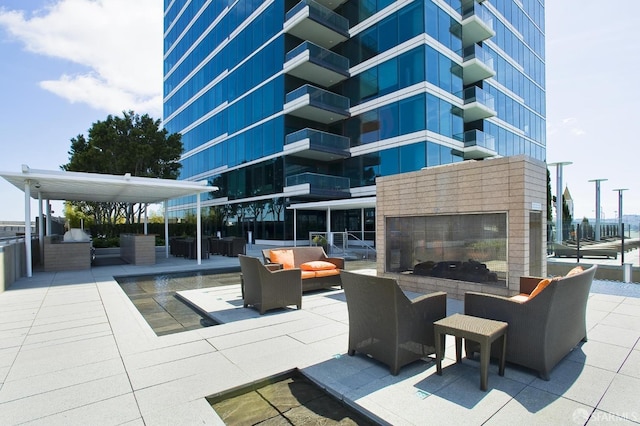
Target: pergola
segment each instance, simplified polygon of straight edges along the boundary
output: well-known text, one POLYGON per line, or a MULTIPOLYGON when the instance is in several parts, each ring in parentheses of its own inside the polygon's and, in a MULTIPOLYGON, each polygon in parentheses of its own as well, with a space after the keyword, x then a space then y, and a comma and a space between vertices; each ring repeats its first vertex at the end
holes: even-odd
MULTIPOLYGON (((201 265, 201 193, 215 191, 217 187, 211 186, 205 181, 196 182, 192 181, 137 177, 128 174, 118 175, 29 169, 28 165, 22 165, 22 172, 0 172, 0 176, 25 193, 25 241, 27 264, 27 276, 32 277, 31 231, 31 198, 38 200, 40 223, 43 219, 42 201, 46 199, 47 213, 47 234, 51 229, 49 200, 141 203, 145 205, 164 202, 165 246, 166 256, 169 256, 167 205, 169 199, 197 194, 197 262, 201 265)), ((39 226, 39 235, 41 248, 44 240, 43 227, 39 226)), ((144 232, 147 233, 147 217, 145 208, 145 221, 144 232)))

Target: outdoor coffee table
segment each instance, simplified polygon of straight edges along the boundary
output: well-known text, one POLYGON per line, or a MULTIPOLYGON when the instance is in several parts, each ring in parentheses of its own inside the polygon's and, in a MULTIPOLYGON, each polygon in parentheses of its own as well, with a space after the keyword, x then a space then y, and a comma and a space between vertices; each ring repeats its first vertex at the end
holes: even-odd
POLYGON ((492 343, 497 339, 502 338, 502 349, 499 364, 499 375, 504 376, 506 345, 506 335, 508 324, 504 322, 492 320, 460 314, 453 315, 434 322, 437 369, 437 374, 442 376, 442 360, 444 356, 445 342, 445 335, 447 334, 455 336, 456 346, 456 362, 461 363, 462 340, 463 338, 472 340, 480 344, 480 373, 481 377, 480 386, 481 390, 486 391, 488 378, 488 368, 492 343))

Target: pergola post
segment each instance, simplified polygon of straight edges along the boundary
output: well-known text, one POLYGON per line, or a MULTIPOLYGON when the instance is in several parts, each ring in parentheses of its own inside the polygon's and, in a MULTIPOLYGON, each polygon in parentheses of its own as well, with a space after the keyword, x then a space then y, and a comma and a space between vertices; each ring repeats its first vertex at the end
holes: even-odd
POLYGON ((167 260, 169 257, 169 239, 168 218, 168 200, 164 200, 163 204, 164 206, 164 222, 165 244, 165 253, 167 260))
POLYGON ((202 250, 201 243, 202 236, 201 227, 201 194, 199 191, 197 194, 197 215, 196 234, 197 232, 196 240, 197 248, 196 246, 197 258, 197 264, 201 266, 202 260, 201 262, 202 257, 201 248, 202 250))
POLYGON ((51 214, 52 214, 50 200, 46 198, 46 217, 47 215, 46 224, 46 233, 47 237, 52 235, 52 231, 51 229, 52 225, 51 214))
POLYGON ((24 191, 25 195, 25 244, 26 266, 27 277, 32 278, 32 261, 31 238, 31 225, 30 221, 31 211, 31 205, 30 200, 31 196, 30 191, 30 180, 26 179, 25 182, 25 187, 24 191))
POLYGON ((44 258, 44 223, 42 201, 42 196, 40 191, 38 191, 38 231, 39 245, 40 261, 42 262, 44 258))

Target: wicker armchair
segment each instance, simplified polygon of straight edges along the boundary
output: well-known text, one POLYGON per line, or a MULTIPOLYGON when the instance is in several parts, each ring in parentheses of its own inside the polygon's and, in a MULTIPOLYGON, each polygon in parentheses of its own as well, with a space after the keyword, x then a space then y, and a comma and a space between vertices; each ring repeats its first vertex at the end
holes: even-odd
MULTIPOLYGON (((537 371, 542 379, 549 380, 549 372, 581 341, 586 341, 587 337, 585 320, 587 299, 597 266, 595 265, 580 273, 553 281, 536 296, 527 300, 519 301, 505 297, 471 292, 465 293, 464 314, 507 322, 509 325, 507 343, 506 361, 526 367, 537 371)), ((521 293, 530 294, 540 278, 523 277, 521 283, 521 293)), ((475 352, 479 352, 479 347, 473 342, 465 340, 466 355, 471 358, 475 352)), ((492 356, 498 356, 497 347, 492 347, 492 356)))
POLYGON ((397 375, 401 367, 435 352, 435 346, 433 322, 446 317, 446 292, 437 292, 418 297, 412 300, 408 299, 394 279, 378 277, 342 271, 341 278, 347 303, 349 319, 349 333, 348 354, 352 356, 356 351, 367 354, 389 366, 392 375, 397 375))
POLYGON ((301 269, 277 270, 273 271, 269 269, 257 258, 238 254, 241 268, 243 292, 244 307, 252 306, 259 311, 261 315, 268 310, 278 308, 283 308, 290 305, 296 305, 298 309, 301 309, 302 303, 302 294, 301 269))

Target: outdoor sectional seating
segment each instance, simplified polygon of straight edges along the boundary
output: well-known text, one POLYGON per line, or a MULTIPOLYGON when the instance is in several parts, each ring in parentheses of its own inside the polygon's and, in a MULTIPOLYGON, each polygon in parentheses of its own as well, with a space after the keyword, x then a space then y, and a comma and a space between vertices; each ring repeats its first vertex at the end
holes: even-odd
POLYGON ((265 264, 280 264, 283 269, 287 269, 298 268, 302 270, 302 292, 320 289, 330 288, 334 286, 341 286, 340 271, 344 269, 344 258, 328 257, 323 248, 319 247, 290 247, 267 249, 262 249, 263 259, 265 264))
MULTIPOLYGON (((585 315, 588 296, 597 266, 593 266, 581 272, 579 266, 564 277, 542 280, 540 278, 522 277, 520 281, 521 295, 508 297, 472 292, 465 293, 464 308, 465 314, 495 320, 508 322, 506 361, 526 367, 537 371, 542 379, 549 380, 549 373, 576 345, 587 339, 585 315)), ((473 342, 465 340, 465 349, 468 357, 479 351, 479 347, 473 342)), ((499 357, 497 344, 492 349, 492 356, 499 357)))

